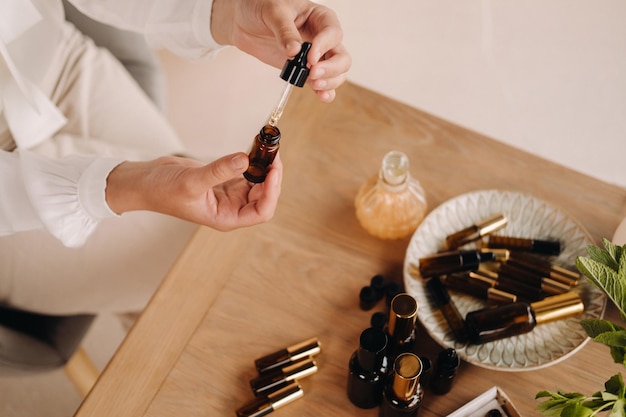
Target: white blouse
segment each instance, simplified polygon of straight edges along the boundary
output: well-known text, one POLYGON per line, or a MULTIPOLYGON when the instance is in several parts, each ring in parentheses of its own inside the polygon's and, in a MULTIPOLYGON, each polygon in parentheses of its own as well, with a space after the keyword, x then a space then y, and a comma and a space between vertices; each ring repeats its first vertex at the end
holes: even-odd
MULTIPOLYGON (((65 245, 73 247, 82 245, 102 218, 115 216, 105 201, 106 178, 112 169, 123 161, 119 158, 83 156, 75 156, 58 159, 47 158, 28 150, 54 135, 67 121, 60 111, 37 86, 45 74, 63 32, 64 18, 61 0, 0 0, 0 138, 8 128, 17 146, 14 152, 0 150, 0 236, 44 227, 65 245)), ((155 0, 145 1, 123 0, 71 0, 74 5, 90 17, 115 26, 144 33, 152 47, 163 47, 188 58, 203 58, 220 47, 211 36, 210 27, 212 0, 155 0)))

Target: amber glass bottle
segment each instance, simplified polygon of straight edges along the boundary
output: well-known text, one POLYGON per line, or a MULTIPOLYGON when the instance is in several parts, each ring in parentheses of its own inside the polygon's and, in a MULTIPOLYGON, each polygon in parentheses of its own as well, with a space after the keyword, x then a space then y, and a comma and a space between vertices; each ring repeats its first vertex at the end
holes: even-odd
POLYGON ((460 365, 460 359, 457 354, 455 349, 451 348, 447 348, 440 352, 437 358, 435 371, 430 381, 430 385, 431 389, 435 394, 440 395, 444 394, 450 391, 452 386, 453 381, 456 375, 457 369, 460 365))
POLYGON ((249 166, 247 170, 243 175, 249 181, 253 183, 260 183, 264 182, 270 167, 276 156, 279 150, 281 134, 279 129, 275 126, 267 124, 260 131, 256 136, 249 155, 249 166))
POLYGON ((531 303, 518 302, 499 306, 494 306, 471 312, 466 315, 465 321, 469 338, 472 343, 479 344, 529 332, 537 325, 578 315, 584 311, 584 305, 578 294, 573 292, 543 298, 545 299, 531 303))
POLYGON ((383 239, 399 239, 412 234, 424 218, 427 206, 424 191, 419 182, 409 174, 409 159, 404 153, 397 151, 391 151, 384 156, 379 173, 366 181, 359 189, 355 198, 356 216, 360 223, 370 234, 383 239))
POLYGON ((386 381, 387 369, 387 359, 386 355, 387 337, 381 328, 368 328, 361 333, 359 346, 358 350, 353 353, 349 361, 349 370, 347 388, 348 397, 352 403, 358 407, 366 409, 373 408, 379 405, 382 397, 382 393, 386 381))
POLYGON ((379 417, 416 417, 423 398, 423 390, 420 383, 420 378, 422 371, 422 365, 421 361, 415 354, 409 353, 405 353, 398 356, 394 362, 394 367, 391 379, 383 393, 383 400, 380 407, 379 413, 379 417))
POLYGON ((392 361, 401 353, 412 351, 415 344, 416 336, 416 322, 418 307, 417 300, 407 293, 400 293, 394 297, 391 302, 387 327, 387 332, 389 340, 387 354, 390 361, 392 361))

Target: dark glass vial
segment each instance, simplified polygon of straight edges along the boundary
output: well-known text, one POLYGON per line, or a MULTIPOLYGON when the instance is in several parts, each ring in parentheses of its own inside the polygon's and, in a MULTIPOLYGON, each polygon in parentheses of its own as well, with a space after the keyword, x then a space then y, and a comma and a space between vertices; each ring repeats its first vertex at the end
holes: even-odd
POLYGON ((467 339, 464 320, 449 294, 446 287, 444 286, 439 277, 435 276, 426 283, 426 287, 431 295, 431 298, 435 306, 440 310, 453 333, 456 340, 460 342, 465 342, 467 339))
POLYGON ((347 389, 347 395, 351 402, 358 407, 365 409, 374 408, 380 404, 388 370, 388 364, 386 355, 387 337, 385 333, 379 328, 368 328, 361 333, 359 347, 352 355, 349 362, 349 371, 347 389))
POLYGON ((496 259, 495 253, 490 251, 468 250, 443 252, 419 259, 419 268, 420 274, 423 278, 427 278, 435 276, 444 275, 456 272, 477 270, 481 262, 492 261, 496 259))
POLYGON ((279 150, 281 134, 279 129, 275 126, 267 124, 260 130, 259 134, 255 137, 251 152, 249 154, 249 166, 247 170, 243 175, 249 181, 253 183, 260 183, 264 182, 270 167, 276 156, 279 150))
POLYGON ((389 339, 388 354, 390 361, 401 353, 409 352, 413 349, 415 342, 415 327, 418 307, 417 302, 412 296, 406 293, 400 293, 394 297, 391 303, 388 320, 387 331, 389 339))
POLYGON ((465 321, 469 338, 472 343, 479 344, 529 332, 537 325, 578 315, 584 311, 584 305, 579 295, 575 291, 547 297, 542 300, 531 303, 518 302, 499 306, 494 306, 471 312, 466 315, 465 321))
POLYGON ((409 353, 403 353, 397 357, 394 363, 394 368, 392 376, 383 393, 383 399, 379 411, 379 417, 416 417, 423 398, 423 390, 420 383, 420 378, 422 371, 422 365, 421 361, 415 354, 409 353))
POLYGON ((514 250, 520 250, 545 255, 559 255, 561 251, 560 240, 549 240, 533 239, 504 236, 494 235, 489 235, 487 242, 488 247, 493 248, 504 248, 514 250))
POLYGON ((476 311, 467 314, 465 320, 468 335, 471 342, 475 344, 480 344, 504 338, 529 332, 536 326, 536 320, 532 310, 528 303, 518 302, 495 307, 490 307, 476 311))
POLYGON ((460 363, 460 359, 457 354, 455 349, 451 348, 447 348, 439 353, 436 363, 434 372, 430 380, 430 389, 436 394, 441 395, 450 391, 452 386, 453 381, 460 363))

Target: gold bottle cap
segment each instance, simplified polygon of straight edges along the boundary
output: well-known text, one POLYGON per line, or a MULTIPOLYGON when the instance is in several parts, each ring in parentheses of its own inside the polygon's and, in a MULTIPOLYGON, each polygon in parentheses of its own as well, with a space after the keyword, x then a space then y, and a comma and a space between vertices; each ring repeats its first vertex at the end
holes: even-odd
POLYGON ((316 363, 314 359, 308 358, 292 364, 281 369, 287 381, 291 381, 298 380, 305 377, 313 374, 317 372, 318 368, 316 363))
POLYGON ((572 286, 558 281, 550 278, 542 278, 541 289, 547 294, 555 295, 564 293, 568 292, 572 290, 572 286))
POLYGON ((480 251, 483 252, 490 252, 494 254, 494 261, 497 262, 506 262, 510 257, 510 252, 508 249, 502 248, 491 248, 485 247, 487 248, 481 248, 480 251))
POLYGON ((403 353, 397 357, 394 363, 394 375, 392 383, 392 389, 396 397, 401 400, 406 401, 410 400, 415 394, 418 388, 420 375, 421 375, 423 366, 421 360, 415 354, 409 353, 403 353))
POLYGON ((391 301, 388 326, 389 335, 393 336, 398 334, 407 335, 414 329, 418 308, 417 301, 410 295, 406 293, 399 293, 391 301))
POLYGON ((485 283, 492 287, 495 286, 498 277, 497 273, 483 268, 479 268, 478 270, 474 271, 470 271, 468 274, 468 279, 476 281, 485 283))
POLYGON ((487 291, 487 300, 500 304, 513 303, 517 301, 517 295, 504 291, 494 288, 489 288, 487 291))
POLYGON ((300 385, 296 383, 291 383, 286 386, 275 391, 267 395, 263 395, 257 396, 252 400, 235 411, 238 417, 249 417, 265 415, 294 401, 302 397, 303 395, 303 391, 300 385))
POLYGON ((566 293, 547 297, 540 301, 531 303, 530 305, 534 312, 537 324, 542 324, 557 320, 564 319, 570 317, 576 316, 584 311, 584 305, 578 293, 571 291, 566 293))
POLYGON ((484 236, 494 232, 502 228, 506 225, 508 221, 506 217, 502 214, 498 214, 480 221, 476 223, 476 227, 478 228, 480 236, 484 236))
POLYGON ((292 402, 297 399, 302 397, 304 393, 300 385, 296 383, 293 383, 275 392, 268 395, 268 397, 272 404, 272 409, 276 410, 277 409, 292 402))
POLYGON ((552 269, 550 272, 550 277, 561 282, 574 286, 578 284, 580 279, 583 278, 581 274, 559 266, 557 265, 552 265, 552 269))
POLYGON ((291 357, 292 361, 296 361, 302 358, 310 356, 315 356, 321 352, 321 344, 316 336, 309 339, 293 345, 286 348, 291 357))

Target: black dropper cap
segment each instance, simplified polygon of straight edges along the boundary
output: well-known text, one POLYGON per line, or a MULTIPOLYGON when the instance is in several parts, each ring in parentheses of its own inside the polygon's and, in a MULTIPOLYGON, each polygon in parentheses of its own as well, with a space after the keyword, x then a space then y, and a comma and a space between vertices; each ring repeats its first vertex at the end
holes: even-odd
POLYGON ((309 70, 307 66, 307 55, 311 47, 311 42, 303 42, 300 52, 292 59, 286 61, 281 72, 280 77, 291 84, 299 87, 303 87, 309 74, 309 70))

